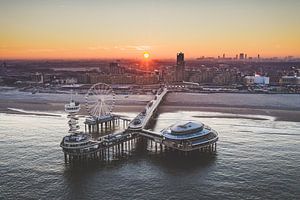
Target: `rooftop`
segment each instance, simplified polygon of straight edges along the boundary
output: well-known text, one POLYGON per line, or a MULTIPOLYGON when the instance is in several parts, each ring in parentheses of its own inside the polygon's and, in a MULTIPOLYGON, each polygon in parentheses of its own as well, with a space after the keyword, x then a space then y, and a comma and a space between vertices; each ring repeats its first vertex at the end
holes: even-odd
POLYGON ((76 134, 72 134, 68 136, 65 136, 64 139, 65 142, 76 142, 74 143, 78 142, 82 142, 85 141, 89 139, 89 135, 84 133, 80 133, 76 134))
POLYGON ((177 134, 184 134, 185 132, 200 131, 203 129, 203 124, 201 123, 189 121, 190 122, 182 122, 172 125, 170 128, 172 132, 172 133, 177 134))
POLYGON ((197 132, 185 134, 181 134, 179 135, 173 134, 167 131, 166 131, 163 133, 164 137, 169 139, 176 140, 184 140, 191 139, 199 137, 201 137, 210 133, 211 131, 207 129, 204 129, 204 130, 197 132))

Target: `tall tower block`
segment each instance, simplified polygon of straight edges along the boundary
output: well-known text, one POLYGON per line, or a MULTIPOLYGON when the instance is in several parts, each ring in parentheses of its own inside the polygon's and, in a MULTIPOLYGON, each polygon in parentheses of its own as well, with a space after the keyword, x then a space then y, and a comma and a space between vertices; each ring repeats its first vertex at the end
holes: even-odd
POLYGON ((180 52, 178 53, 177 54, 176 70, 176 80, 177 82, 181 82, 184 81, 184 76, 185 76, 184 74, 185 68, 184 53, 180 52))

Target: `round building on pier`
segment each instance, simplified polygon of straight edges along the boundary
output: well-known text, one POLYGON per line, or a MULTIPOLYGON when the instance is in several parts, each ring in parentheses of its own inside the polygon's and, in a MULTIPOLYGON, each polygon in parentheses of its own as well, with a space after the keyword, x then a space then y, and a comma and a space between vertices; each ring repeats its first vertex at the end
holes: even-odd
POLYGON ((164 144, 169 147, 184 151, 202 150, 205 149, 214 150, 216 146, 216 142, 218 141, 218 133, 214 130, 207 126, 202 123, 190 121, 184 122, 177 123, 165 129, 161 132, 163 136, 164 144))

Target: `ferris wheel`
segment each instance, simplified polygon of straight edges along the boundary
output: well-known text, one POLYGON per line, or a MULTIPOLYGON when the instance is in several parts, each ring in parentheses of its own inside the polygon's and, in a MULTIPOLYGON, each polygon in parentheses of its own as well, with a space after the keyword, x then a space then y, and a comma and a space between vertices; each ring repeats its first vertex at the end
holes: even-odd
POLYGON ((115 101, 115 94, 111 86, 107 84, 103 83, 97 83, 92 86, 88 91, 85 97, 86 103, 86 109, 90 116, 100 118, 110 115, 114 107, 115 101))

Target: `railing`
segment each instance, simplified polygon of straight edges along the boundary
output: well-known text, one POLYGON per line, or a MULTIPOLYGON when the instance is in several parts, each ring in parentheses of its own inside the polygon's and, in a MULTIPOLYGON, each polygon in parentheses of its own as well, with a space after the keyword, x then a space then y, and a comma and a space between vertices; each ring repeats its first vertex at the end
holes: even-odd
POLYGON ((148 130, 143 129, 139 132, 139 136, 140 135, 147 137, 147 138, 155 140, 157 142, 162 142, 163 138, 163 134, 162 136, 161 132, 156 132, 148 130))
POLYGON ((144 112, 140 113, 139 114, 136 118, 129 123, 128 130, 140 131, 146 127, 154 113, 164 97, 167 93, 168 92, 167 88, 164 88, 163 90, 158 93, 158 95, 156 95, 155 99, 151 101, 153 103, 147 105, 144 112), (139 123, 135 123, 137 122, 138 119, 139 121, 139 123))

